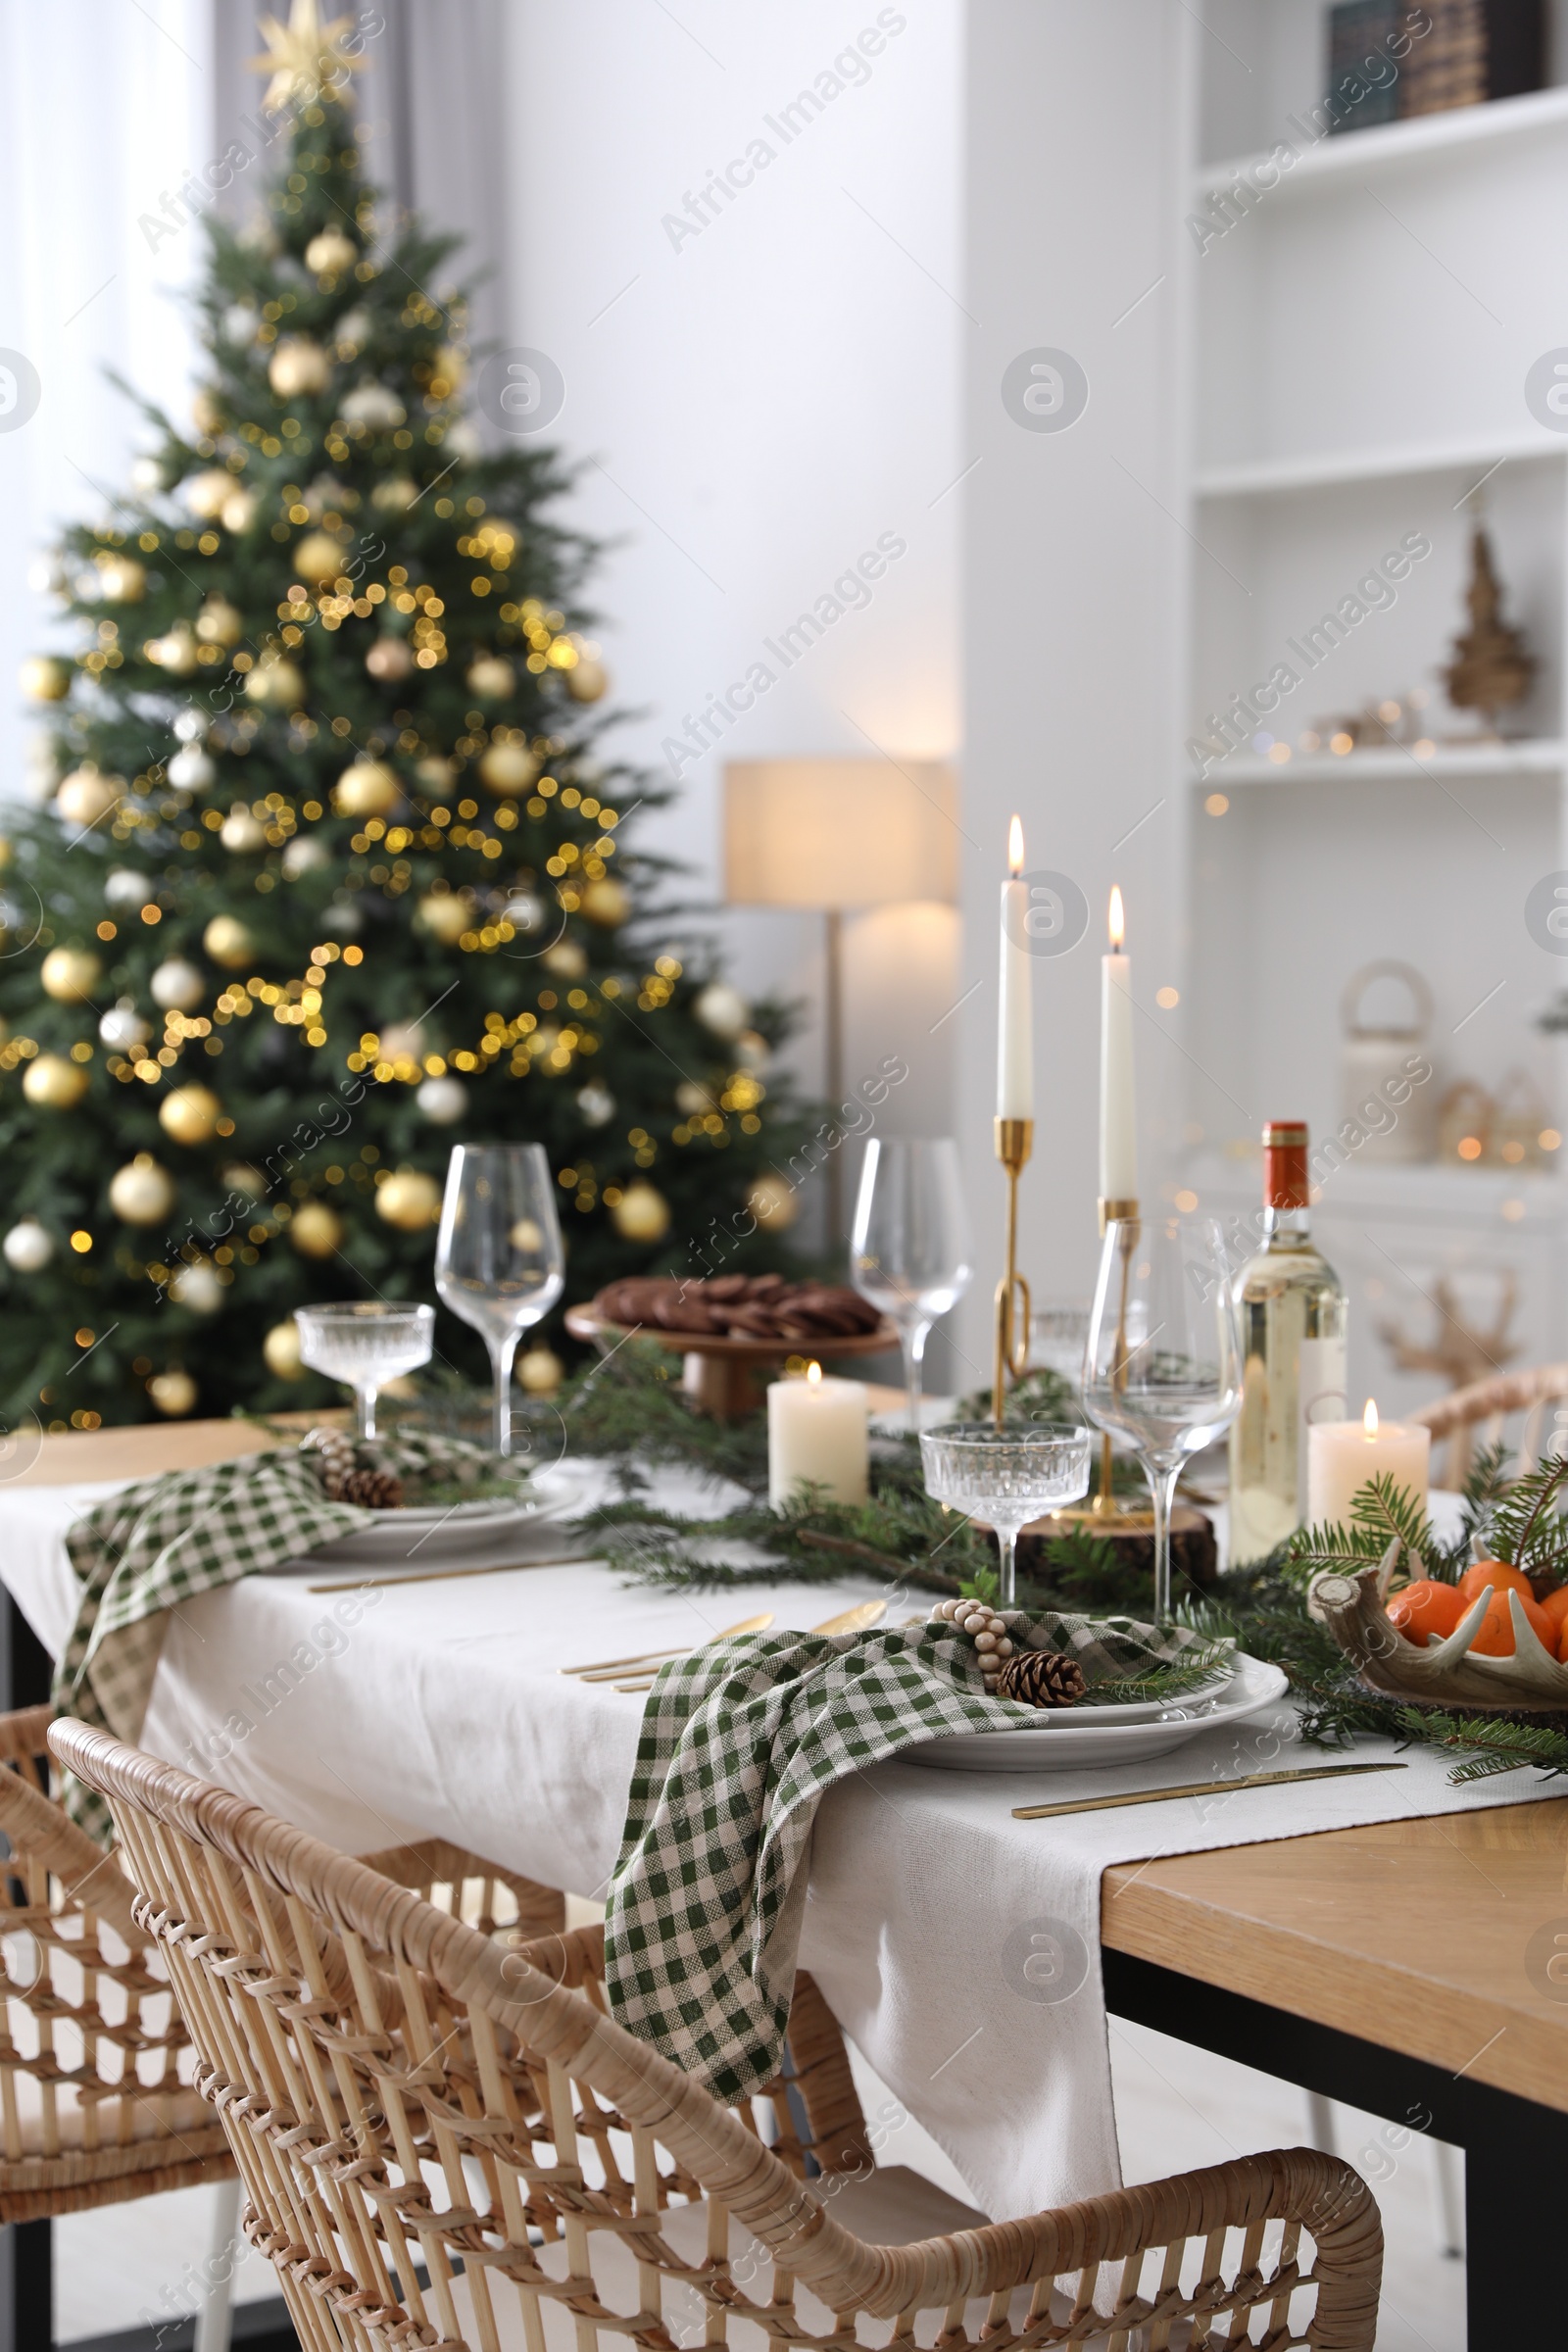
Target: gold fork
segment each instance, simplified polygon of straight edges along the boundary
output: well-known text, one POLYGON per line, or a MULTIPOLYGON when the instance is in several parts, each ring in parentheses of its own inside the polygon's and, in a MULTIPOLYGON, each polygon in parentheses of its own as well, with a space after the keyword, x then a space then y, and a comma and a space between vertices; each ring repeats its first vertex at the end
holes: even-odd
MULTIPOLYGON (((592 1662, 586 1665, 561 1668, 560 1673, 587 1682, 612 1680, 628 1671, 664 1658, 688 1654, 688 1645, 677 1645, 667 1649, 629 1655, 623 1658, 592 1662)), ((774 1622, 773 1612, 769 1611, 744 1619, 706 1638, 706 1642, 716 1642, 741 1634, 765 1630, 774 1622)))
MULTIPOLYGON (((866 1629, 880 1621, 886 1610, 887 1601, 880 1599, 862 1603, 832 1616, 808 1630, 815 1635, 824 1636, 849 1633, 866 1629)), ((650 1673, 615 1683, 617 1691, 637 1692, 651 1690, 655 1677, 650 1673)), ((748 1625, 728 1629, 733 1633, 763 1629, 760 1626, 748 1625)))

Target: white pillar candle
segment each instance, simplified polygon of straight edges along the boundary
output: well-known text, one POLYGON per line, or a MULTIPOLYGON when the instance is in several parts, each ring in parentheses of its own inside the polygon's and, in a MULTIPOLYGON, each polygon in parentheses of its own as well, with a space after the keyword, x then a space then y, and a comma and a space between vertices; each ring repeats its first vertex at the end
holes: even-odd
POLYGON ((867 1392, 863 1384, 852 1380, 823 1377, 820 1366, 812 1362, 804 1378, 786 1378, 767 1386, 769 1501, 776 1510, 806 1482, 824 1489, 830 1500, 847 1504, 864 1503, 868 1496, 868 1446, 867 1392))
POLYGON ((1414 1493, 1423 1512, 1428 1502, 1431 1432, 1420 1424, 1380 1423, 1375 1403, 1368 1399, 1361 1419, 1310 1425, 1307 1430, 1307 1525, 1350 1524, 1353 1496, 1376 1476, 1388 1476, 1397 1488, 1414 1493))
POLYGON ((1101 1068, 1100 1199, 1120 1201, 1137 1200, 1138 1191, 1130 959, 1122 951, 1124 922, 1120 888, 1111 889, 1109 920, 1111 951, 1102 957, 1101 1068))
POLYGON ((1001 885, 1001 947, 998 1049, 997 1115, 1000 1119, 1026 1120, 1033 1118, 1032 960, 1027 946, 1028 885, 1019 878, 1025 860, 1020 819, 1014 814, 1009 829, 1008 878, 1001 885))

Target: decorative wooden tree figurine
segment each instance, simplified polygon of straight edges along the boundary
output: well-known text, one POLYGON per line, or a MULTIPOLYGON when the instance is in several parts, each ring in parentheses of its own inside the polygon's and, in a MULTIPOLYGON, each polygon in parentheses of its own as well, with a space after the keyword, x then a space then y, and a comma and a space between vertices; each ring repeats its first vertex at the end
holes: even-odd
POLYGON ((1457 708, 1480 710, 1494 733, 1501 710, 1524 700, 1533 685, 1537 664, 1526 649, 1523 633, 1504 624, 1500 612, 1502 597, 1486 529, 1478 523, 1473 534, 1471 579, 1465 595, 1472 625, 1454 641, 1454 660, 1444 673, 1449 699, 1457 708))

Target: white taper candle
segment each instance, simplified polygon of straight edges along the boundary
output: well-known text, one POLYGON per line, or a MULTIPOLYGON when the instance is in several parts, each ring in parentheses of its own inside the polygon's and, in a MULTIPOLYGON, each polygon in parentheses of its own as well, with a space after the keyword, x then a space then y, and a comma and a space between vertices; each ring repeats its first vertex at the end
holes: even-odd
POLYGON ((1014 814, 1010 823, 1008 853, 1009 878, 1001 885, 1001 922, 997 1114, 1002 1119, 1028 1120, 1033 1118, 1032 967, 1027 942, 1028 884, 1019 878, 1025 860, 1020 819, 1014 814))
POLYGON ((1120 888, 1111 889, 1109 924, 1111 950, 1102 957, 1101 1069, 1100 1198, 1122 1201, 1137 1200, 1138 1189, 1130 957, 1122 952, 1124 921, 1120 888))

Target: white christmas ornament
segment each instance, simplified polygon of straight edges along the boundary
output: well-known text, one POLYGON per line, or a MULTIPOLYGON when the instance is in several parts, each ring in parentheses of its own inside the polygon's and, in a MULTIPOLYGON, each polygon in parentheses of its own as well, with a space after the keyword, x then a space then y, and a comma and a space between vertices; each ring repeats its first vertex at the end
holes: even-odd
POLYGON ((736 1039, 750 1025, 750 1005, 737 990, 727 983, 713 982, 703 988, 696 1000, 693 1008, 698 1019, 714 1034, 726 1040, 736 1039))
POLYGON ((157 1225, 170 1215, 177 1197, 173 1179, 147 1153, 141 1153, 117 1171, 109 1186, 109 1202, 116 1215, 124 1223, 142 1226, 157 1225))
POLYGON ((460 1080, 447 1076, 426 1078, 416 1090, 416 1101, 421 1113, 434 1124, 443 1126, 453 1124, 463 1117, 467 1106, 467 1090, 460 1080))
POLYGON ((380 1058, 390 1062, 405 1058, 416 1061, 422 1057, 425 1046, 425 1033, 419 1021, 389 1024, 380 1034, 380 1058))
POLYGON ((357 308, 343 315, 336 323, 334 338, 340 357, 355 356, 368 339, 372 330, 372 322, 369 316, 365 310, 357 308))
POLYGON ((149 877, 131 869, 120 868, 111 871, 104 880, 104 898, 109 905, 135 912, 152 902, 156 894, 149 877))
POLYGON ((20 1222, 7 1233, 0 1247, 9 1265, 18 1272, 30 1273, 42 1270, 54 1256, 55 1247, 52 1237, 38 1221, 29 1218, 20 1222))
POLYGON ((175 789, 195 792, 204 790, 211 786, 217 775, 215 762, 204 749, 193 743, 186 746, 170 760, 168 770, 169 781, 175 789))
POLYGON ((173 732, 181 743, 198 742, 206 732, 207 720, 203 713, 191 707, 187 707, 176 715, 173 722, 173 732))
POLYGON ((266 829, 249 808, 237 802, 220 828, 220 840, 224 849, 235 855, 250 854, 265 848, 267 840, 266 829))
POLYGON ((342 896, 335 899, 326 911, 331 936, 349 939, 357 938, 363 928, 364 918, 363 910, 357 901, 350 897, 342 896))
POLYGON ((283 850, 281 863, 284 875, 292 881, 328 862, 328 853, 323 843, 313 836, 300 836, 290 841, 283 850))
POLYGON ((464 463, 474 463, 483 453, 483 443, 479 432, 469 419, 462 419, 448 429, 445 439, 446 448, 464 463))
POLYGON ((194 964, 182 957, 172 957, 159 965, 151 977, 150 990, 154 1001, 162 1010, 191 1011, 203 1001, 207 990, 204 975, 194 964))
POLYGON ((146 1044, 151 1034, 150 1025, 137 1013, 132 999, 122 998, 103 1014, 99 1024, 99 1039, 112 1050, 123 1053, 146 1044))
POLYGON ((225 469, 213 468, 199 472, 183 484, 183 497, 189 510, 201 519, 216 519, 235 487, 234 476, 225 469))
POLYGON ((261 323, 259 313, 248 302, 235 302, 224 311, 222 321, 222 333, 227 342, 242 347, 254 341, 261 323))
POLYGON ((177 1266, 170 1282, 170 1295, 176 1303, 203 1314, 215 1313, 223 1303, 223 1288, 217 1270, 208 1259, 199 1259, 196 1263, 177 1266))
POLYGON ((527 935, 539 929, 545 920, 546 909, 542 900, 530 894, 521 893, 512 897, 505 909, 505 918, 518 934, 527 935))
POLYGON ((162 466, 154 457, 142 456, 133 461, 129 474, 130 487, 136 496, 146 499, 159 495, 166 487, 162 466))
POLYGON ((593 1081, 579 1091, 576 1098, 577 1105, 585 1121, 592 1127, 603 1127, 614 1115, 615 1105, 614 1099, 606 1088, 593 1081))
POLYGON ((347 395, 341 406, 341 415, 344 421, 352 425, 360 425, 375 430, 396 428, 405 421, 404 406, 387 387, 373 380, 367 380, 347 395))

